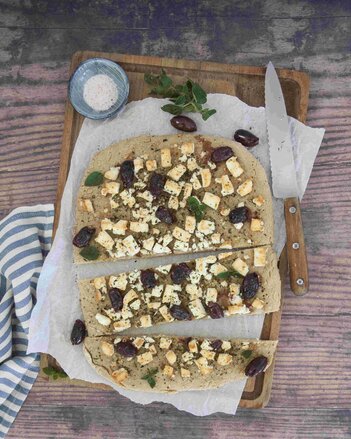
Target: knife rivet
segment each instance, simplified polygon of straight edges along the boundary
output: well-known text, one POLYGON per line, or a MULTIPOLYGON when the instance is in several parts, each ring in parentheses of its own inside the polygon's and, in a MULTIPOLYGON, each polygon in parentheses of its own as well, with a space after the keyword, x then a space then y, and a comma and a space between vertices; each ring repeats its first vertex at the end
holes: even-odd
POLYGON ((292 245, 292 248, 295 249, 299 249, 299 247, 300 247, 298 242, 294 242, 292 245))
POLYGON ((289 212, 293 214, 296 213, 296 207, 292 206, 289 208, 289 212))
POLYGON ((302 278, 298 278, 296 282, 297 284, 297 285, 301 286, 304 285, 304 280, 302 278))

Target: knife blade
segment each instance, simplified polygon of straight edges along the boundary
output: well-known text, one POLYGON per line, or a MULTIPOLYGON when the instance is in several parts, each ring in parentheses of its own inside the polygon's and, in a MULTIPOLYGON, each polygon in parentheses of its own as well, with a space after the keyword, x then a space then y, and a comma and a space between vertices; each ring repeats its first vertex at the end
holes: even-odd
POLYGON ((307 293, 309 285, 307 258, 303 230, 300 205, 298 196, 299 192, 294 159, 289 129, 288 118, 284 98, 278 76, 272 63, 270 61, 266 69, 265 83, 265 92, 266 118, 269 148, 271 167, 273 196, 284 199, 284 207, 287 237, 287 250, 291 288, 295 295, 303 295, 307 293))

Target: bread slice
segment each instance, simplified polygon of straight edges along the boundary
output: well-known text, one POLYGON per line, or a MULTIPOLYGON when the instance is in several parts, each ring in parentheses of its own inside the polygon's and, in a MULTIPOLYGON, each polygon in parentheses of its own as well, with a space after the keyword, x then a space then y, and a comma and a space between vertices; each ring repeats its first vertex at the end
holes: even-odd
POLYGON ((188 320, 244 314, 270 313, 280 308, 280 291, 281 287, 276 255, 269 245, 253 249, 249 249, 190 260, 186 265, 190 273, 183 280, 175 277, 180 264, 167 265, 141 271, 137 270, 115 276, 101 277, 89 280, 84 280, 79 283, 81 307, 89 336, 98 336, 116 333, 132 327, 147 327, 169 322, 176 322, 184 318, 188 320), (243 282, 247 283, 251 275, 252 282, 259 281, 259 289, 251 296, 249 292, 243 293, 243 282), (142 282, 142 277, 149 274, 153 283, 142 282), (111 300, 111 293, 116 301, 114 306, 111 300), (183 317, 182 310, 187 313, 183 317), (119 310, 123 302, 123 309, 119 310))
MULTIPOLYGON (((143 136, 122 141, 105 149, 94 156, 85 174, 78 194, 75 233, 87 226, 96 230, 89 244, 99 249, 98 261, 170 254, 192 253, 223 248, 236 249, 273 244, 273 217, 271 193, 264 169, 251 153, 239 143, 224 138, 189 134, 143 136), (125 160, 132 160, 134 169, 133 186, 125 190, 120 170, 125 160), (156 173, 162 175, 166 181, 164 188, 158 198, 149 192, 151 178, 156 173), (221 162, 214 163, 213 152, 225 145, 233 156, 221 162), (170 209, 175 222, 169 224, 159 220, 155 212, 160 207, 170 209), (85 186, 85 180, 93 172, 101 172, 105 177, 99 186, 85 186), (229 220, 229 213, 236 208, 246 209, 245 220, 234 223, 229 220), (200 207, 204 206, 203 219, 200 212, 197 219, 194 211, 200 207), (192 207, 188 206, 191 198, 192 207)), ((74 258, 76 263, 88 262, 81 254, 81 248, 74 247, 74 258)))
POLYGON ((119 337, 113 336, 95 337, 87 337, 84 342, 84 351, 88 361, 98 374, 121 387, 132 390, 151 392, 173 393, 178 391, 211 389, 222 386, 229 382, 246 378, 248 373, 253 374, 267 369, 272 363, 278 341, 269 341, 245 339, 224 340, 206 339, 197 337, 187 338, 153 335, 154 336, 119 337), (247 370, 250 363, 250 371, 247 370), (128 354, 130 357, 122 356, 128 354))

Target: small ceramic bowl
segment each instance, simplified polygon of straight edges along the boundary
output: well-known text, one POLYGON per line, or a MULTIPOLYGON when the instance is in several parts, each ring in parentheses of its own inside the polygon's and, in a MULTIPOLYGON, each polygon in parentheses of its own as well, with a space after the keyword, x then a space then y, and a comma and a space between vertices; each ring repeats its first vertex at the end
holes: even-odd
POLYGON ((92 58, 81 63, 70 78, 68 86, 68 96, 75 110, 84 116, 91 119, 105 119, 117 115, 123 108, 128 100, 129 90, 129 82, 125 71, 116 63, 107 59, 101 58, 92 58), (104 74, 110 77, 116 85, 118 92, 118 98, 115 104, 111 106, 108 110, 102 111, 97 111, 91 108, 85 101, 83 97, 84 84, 85 84, 87 80, 97 74, 104 74))

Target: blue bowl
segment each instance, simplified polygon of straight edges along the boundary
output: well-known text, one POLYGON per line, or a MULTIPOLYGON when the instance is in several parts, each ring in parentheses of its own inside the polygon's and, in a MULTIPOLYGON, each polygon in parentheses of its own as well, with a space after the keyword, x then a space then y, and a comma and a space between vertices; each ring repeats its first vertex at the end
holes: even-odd
POLYGON ((117 115, 124 107, 128 99, 129 91, 129 82, 125 71, 116 63, 107 59, 101 58, 92 58, 81 63, 70 78, 68 86, 68 96, 75 110, 84 116, 91 119, 105 119, 117 115), (115 104, 105 111, 97 111, 93 109, 84 101, 83 94, 84 86, 87 80, 97 74, 104 74, 110 77, 116 85, 118 92, 118 98, 115 104))

